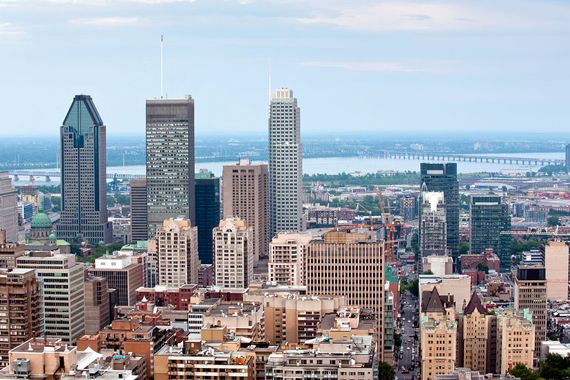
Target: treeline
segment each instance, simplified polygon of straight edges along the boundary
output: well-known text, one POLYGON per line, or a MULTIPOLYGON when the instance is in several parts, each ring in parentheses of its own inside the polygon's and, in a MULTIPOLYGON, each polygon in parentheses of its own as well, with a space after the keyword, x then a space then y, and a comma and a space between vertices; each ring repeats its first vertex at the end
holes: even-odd
POLYGON ((364 186, 370 189, 377 185, 387 185, 404 184, 419 185, 420 179, 420 175, 418 172, 406 171, 388 175, 380 173, 368 173, 358 176, 354 176, 345 172, 338 174, 305 174, 303 179, 305 183, 313 183, 318 182, 334 186, 364 186))
POLYGON ((570 356, 564 357, 557 354, 549 354, 545 360, 541 362, 538 370, 534 371, 522 364, 518 364, 509 372, 514 376, 518 377, 522 380, 557 380, 570 378, 570 356))

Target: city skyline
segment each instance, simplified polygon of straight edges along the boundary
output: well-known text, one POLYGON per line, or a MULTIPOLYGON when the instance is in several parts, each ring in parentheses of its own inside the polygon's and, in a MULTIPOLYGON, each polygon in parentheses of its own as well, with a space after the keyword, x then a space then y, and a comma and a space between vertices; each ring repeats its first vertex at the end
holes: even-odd
POLYGON ((196 121, 197 135, 206 131, 225 132, 235 130, 263 133, 266 127, 270 70, 273 87, 288 86, 304 101, 304 123, 306 132, 343 131, 349 124, 354 131, 393 131, 397 130, 478 132, 500 129, 507 131, 564 131, 570 120, 563 101, 570 80, 564 70, 570 58, 564 42, 569 30, 570 6, 559 1, 481 2, 474 4, 463 2, 404 2, 282 1, 278 2, 238 1, 219 2, 158 0, 102 1, 22 1, 0 0, 0 51, 11 58, 0 63, 0 77, 4 85, 1 103, 10 105, 1 133, 47 134, 49 127, 37 125, 34 115, 24 113, 24 103, 13 101, 31 91, 45 99, 37 108, 47 126, 64 112, 64 99, 75 93, 89 93, 96 99, 107 123, 118 133, 138 134, 144 130, 144 100, 160 96, 160 34, 165 36, 165 87, 169 98, 192 94, 196 100, 197 116, 196 121), (330 108, 330 103, 345 92, 344 107, 330 108), (92 51, 105 58, 104 65, 92 59, 92 51), (218 111, 222 106, 236 118, 227 118, 218 111), (66 59, 65 50, 85 52, 66 59), (90 75, 74 75, 79 70, 90 75), (88 51, 83 42, 89 41, 88 51))

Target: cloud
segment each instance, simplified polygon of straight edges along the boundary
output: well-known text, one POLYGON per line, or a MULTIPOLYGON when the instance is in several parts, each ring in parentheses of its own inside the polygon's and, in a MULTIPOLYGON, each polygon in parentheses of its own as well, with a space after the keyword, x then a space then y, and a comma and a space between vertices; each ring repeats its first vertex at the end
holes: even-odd
POLYGON ((17 28, 11 23, 5 22, 0 22, 0 37, 15 37, 19 36, 23 34, 23 32, 17 28))
POLYGON ((456 66, 455 62, 434 62, 412 63, 407 63, 388 61, 370 61, 366 62, 342 61, 309 61, 307 62, 303 62, 301 65, 313 67, 339 69, 351 71, 374 72, 410 73, 448 73, 454 71, 456 66))
POLYGON ((111 17, 85 18, 80 18, 71 20, 71 23, 76 25, 93 26, 123 26, 136 25, 140 23, 140 19, 137 17, 129 17, 113 16, 111 17))
POLYGON ((341 3, 332 3, 329 7, 324 3, 314 9, 311 16, 296 18, 299 23, 310 25, 326 25, 347 29, 367 31, 442 31, 522 29, 566 28, 570 20, 570 7, 553 3, 546 3, 540 6, 533 2, 521 1, 519 6, 493 6, 496 4, 485 2, 464 3, 458 2, 403 2, 386 1, 382 2, 361 2, 348 7, 341 3))

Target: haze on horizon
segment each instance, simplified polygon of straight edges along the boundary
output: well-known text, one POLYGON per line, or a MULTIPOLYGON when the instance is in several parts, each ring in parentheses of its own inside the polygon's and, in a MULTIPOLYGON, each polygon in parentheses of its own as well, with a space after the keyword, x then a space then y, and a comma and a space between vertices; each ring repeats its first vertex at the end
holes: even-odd
POLYGON ((291 87, 301 106, 301 127, 304 133, 326 133, 342 135, 350 131, 391 135, 409 132, 488 133, 563 133, 569 130, 570 48, 570 3, 560 0, 451 1, 285 0, 0 0, 0 101, 2 114, 1 135, 56 135, 75 93, 91 94, 111 135, 143 135, 145 99, 160 96, 160 34, 165 35, 165 80, 168 97, 194 96, 196 103, 196 134, 266 133, 270 64, 273 87, 291 87))

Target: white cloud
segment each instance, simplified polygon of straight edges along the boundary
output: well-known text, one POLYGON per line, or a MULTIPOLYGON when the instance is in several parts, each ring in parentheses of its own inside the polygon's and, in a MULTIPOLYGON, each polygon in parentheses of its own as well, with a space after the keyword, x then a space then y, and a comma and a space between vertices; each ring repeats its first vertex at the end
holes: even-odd
POLYGON ((551 27, 566 27, 570 21, 570 7, 545 3, 541 5, 531 2, 520 1, 520 6, 494 6, 488 3, 432 2, 427 1, 419 2, 403 2, 386 1, 382 2, 362 2, 347 6, 341 2, 323 3, 317 8, 313 8, 312 16, 296 18, 298 22, 310 25, 327 25, 356 30, 373 31, 451 31, 501 29, 529 29, 551 27))
POLYGON ((0 22, 0 37, 15 37, 19 36, 23 34, 23 32, 17 28, 11 23, 5 22, 0 22))
POLYGON ((343 61, 309 61, 301 63, 305 66, 339 69, 353 71, 383 72, 404 73, 441 73, 455 71, 455 62, 434 62, 412 63, 408 63, 389 61, 369 61, 365 62, 343 61))
POLYGON ((71 24, 90 26, 124 26, 135 25, 140 23, 140 19, 137 17, 128 17, 115 16, 111 17, 85 18, 80 18, 71 20, 71 24))

